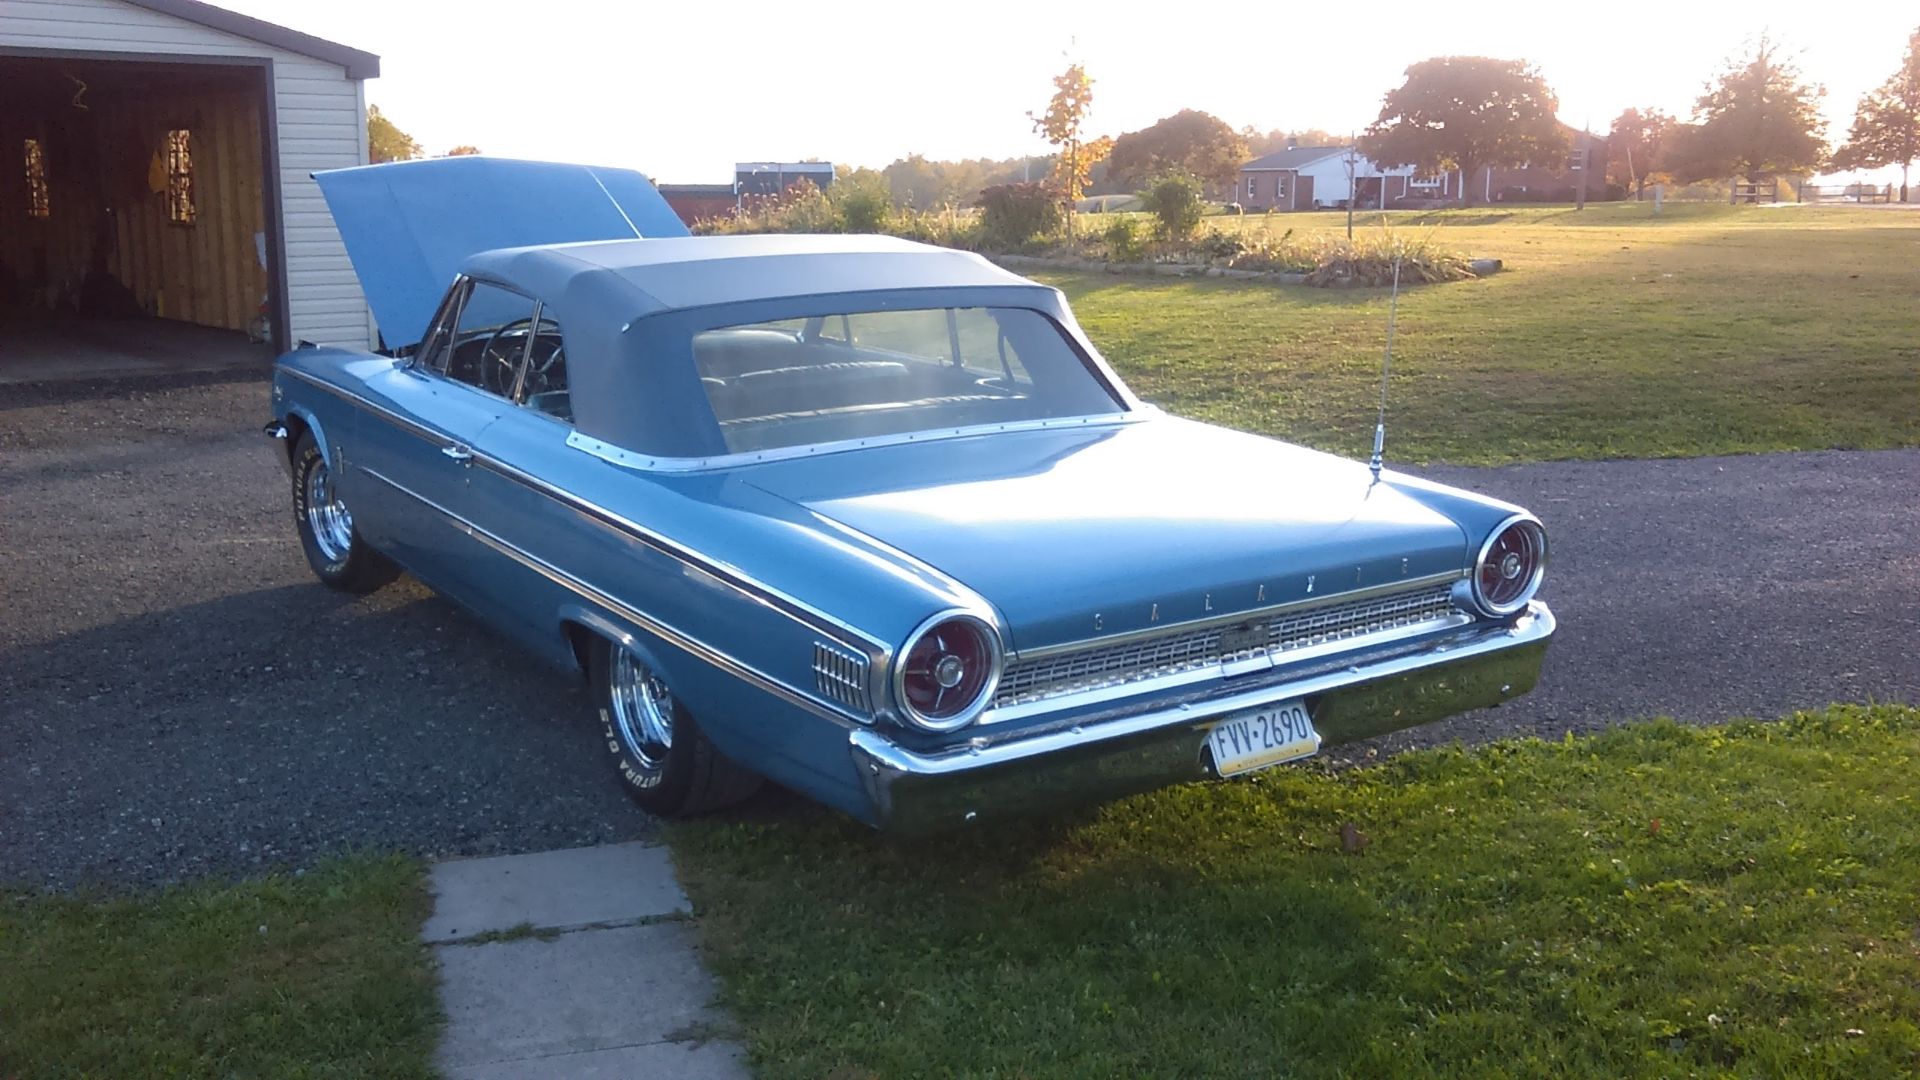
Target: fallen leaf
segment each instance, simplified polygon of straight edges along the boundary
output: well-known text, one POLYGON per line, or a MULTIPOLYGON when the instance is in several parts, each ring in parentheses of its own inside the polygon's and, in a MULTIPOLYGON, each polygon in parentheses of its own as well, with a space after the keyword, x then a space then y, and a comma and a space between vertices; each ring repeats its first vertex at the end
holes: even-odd
POLYGON ((1648 831, 1650 836, 1657 836, 1660 831, 1662 823, 1662 819, 1657 817, 1650 820, 1648 831))

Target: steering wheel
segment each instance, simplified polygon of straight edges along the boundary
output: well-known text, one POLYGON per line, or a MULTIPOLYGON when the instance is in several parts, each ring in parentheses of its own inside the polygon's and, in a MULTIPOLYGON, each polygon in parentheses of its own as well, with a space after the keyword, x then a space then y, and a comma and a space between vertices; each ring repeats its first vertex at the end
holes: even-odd
POLYGON ((504 397, 511 397, 520 355, 524 346, 510 351, 501 348, 502 338, 517 337, 531 330, 531 316, 510 321, 499 326, 487 337, 477 357, 479 384, 489 391, 504 397))
MULTIPOLYGON (((503 323, 488 336, 478 356, 480 383, 486 390, 513 399, 517 372, 522 348, 502 348, 503 339, 511 342, 529 336, 533 338, 533 352, 522 390, 529 395, 559 388, 551 384, 564 377, 563 346, 556 329, 543 355, 539 354, 545 336, 539 333, 530 316, 503 323)), ((552 325, 549 320, 542 319, 543 324, 552 325)))
POLYGON ((533 328, 534 338, 526 370, 521 382, 521 402, 532 401, 536 395, 567 389, 567 384, 563 342, 559 334, 557 325, 550 320, 541 319, 543 326, 533 328), (551 332, 541 333, 542 328, 548 328, 551 332))

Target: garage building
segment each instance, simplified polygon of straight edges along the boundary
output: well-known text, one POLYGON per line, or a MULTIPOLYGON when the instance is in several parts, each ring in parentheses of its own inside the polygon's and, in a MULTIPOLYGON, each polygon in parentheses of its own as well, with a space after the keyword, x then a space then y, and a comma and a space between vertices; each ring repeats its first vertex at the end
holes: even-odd
POLYGON ((0 0, 0 381, 26 381, 93 363, 105 366, 203 367, 264 360, 297 341, 364 346, 376 339, 371 316, 329 211, 309 173, 368 162, 364 80, 378 75, 379 57, 193 0, 0 0))

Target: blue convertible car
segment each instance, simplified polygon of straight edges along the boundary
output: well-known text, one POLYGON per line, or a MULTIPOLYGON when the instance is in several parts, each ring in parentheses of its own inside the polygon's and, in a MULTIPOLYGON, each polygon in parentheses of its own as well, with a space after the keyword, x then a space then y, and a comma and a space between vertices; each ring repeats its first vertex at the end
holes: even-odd
POLYGON ((404 568, 543 657, 592 680, 610 759, 629 791, 652 812, 683 815, 727 804, 769 778, 875 825, 915 829, 1269 767, 1345 742, 1504 702, 1534 686, 1555 620, 1535 598, 1547 554, 1542 525, 1516 506, 1261 437, 1169 417, 1135 399, 1076 324, 1061 294, 969 254, 879 237, 685 237, 644 181, 620 172, 473 158, 355 169, 320 176, 386 339, 382 354, 303 346, 277 361, 269 427, 291 472, 295 523, 315 574, 335 588, 370 590, 404 568))

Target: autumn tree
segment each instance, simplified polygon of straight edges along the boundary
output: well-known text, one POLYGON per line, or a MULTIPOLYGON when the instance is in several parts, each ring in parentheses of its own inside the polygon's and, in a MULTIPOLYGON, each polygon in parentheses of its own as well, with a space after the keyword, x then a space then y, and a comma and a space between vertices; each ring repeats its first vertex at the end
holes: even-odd
POLYGON ((1757 182, 1781 175, 1812 172, 1823 163, 1825 121, 1819 110, 1825 89, 1802 80, 1797 65, 1782 55, 1779 46, 1763 34, 1744 54, 1732 57, 1695 104, 1696 131, 1688 138, 1689 152, 1682 156, 1678 177, 1684 181, 1731 176, 1757 182))
POLYGON ((1208 113, 1187 109, 1165 118, 1142 130, 1126 133, 1115 139, 1108 160, 1108 175, 1120 183, 1136 185, 1158 175, 1177 172, 1195 176, 1217 192, 1225 189, 1236 180, 1239 168, 1249 158, 1245 139, 1226 123, 1208 113))
POLYGON ((422 147, 416 140, 401 130, 389 119, 384 116, 377 105, 370 104, 367 109, 367 125, 369 158, 372 163, 415 159, 422 156, 422 147))
POLYGON ((1606 141, 1608 155, 1607 170, 1608 179, 1633 192, 1636 198, 1642 197, 1648 184, 1666 172, 1664 158, 1665 144, 1675 124, 1673 117, 1656 109, 1627 108, 1614 120, 1606 141))
POLYGON ((1872 168, 1898 164, 1901 169, 1900 201, 1907 202, 1909 190, 1909 173, 1912 162, 1920 155, 1920 30, 1916 30, 1911 36, 1900 68, 1881 86, 1860 99, 1846 142, 1834 154, 1833 164, 1841 169, 1872 168))
POLYGON ((472 145, 464 144, 452 148, 448 151, 446 156, 466 156, 481 155, 481 150, 477 147, 472 145))
POLYGON ((1093 102, 1092 81, 1081 64, 1073 63, 1053 80, 1056 89, 1045 110, 1038 114, 1029 113, 1034 129, 1058 149, 1050 182, 1067 204, 1067 233, 1072 238, 1074 204, 1083 194, 1094 164, 1107 156, 1114 144, 1111 138, 1085 139, 1084 128, 1093 102))
MULTIPOLYGON (((1427 175, 1457 168, 1468 181, 1483 167, 1514 167, 1533 161, 1559 160, 1566 152, 1566 139, 1556 119, 1558 100, 1539 73, 1526 62, 1479 57, 1436 57, 1408 66, 1405 83, 1387 94, 1378 118, 1359 139, 1363 153, 1385 167, 1414 166, 1427 175)), ((1470 204, 1472 183, 1462 188, 1470 204)))

